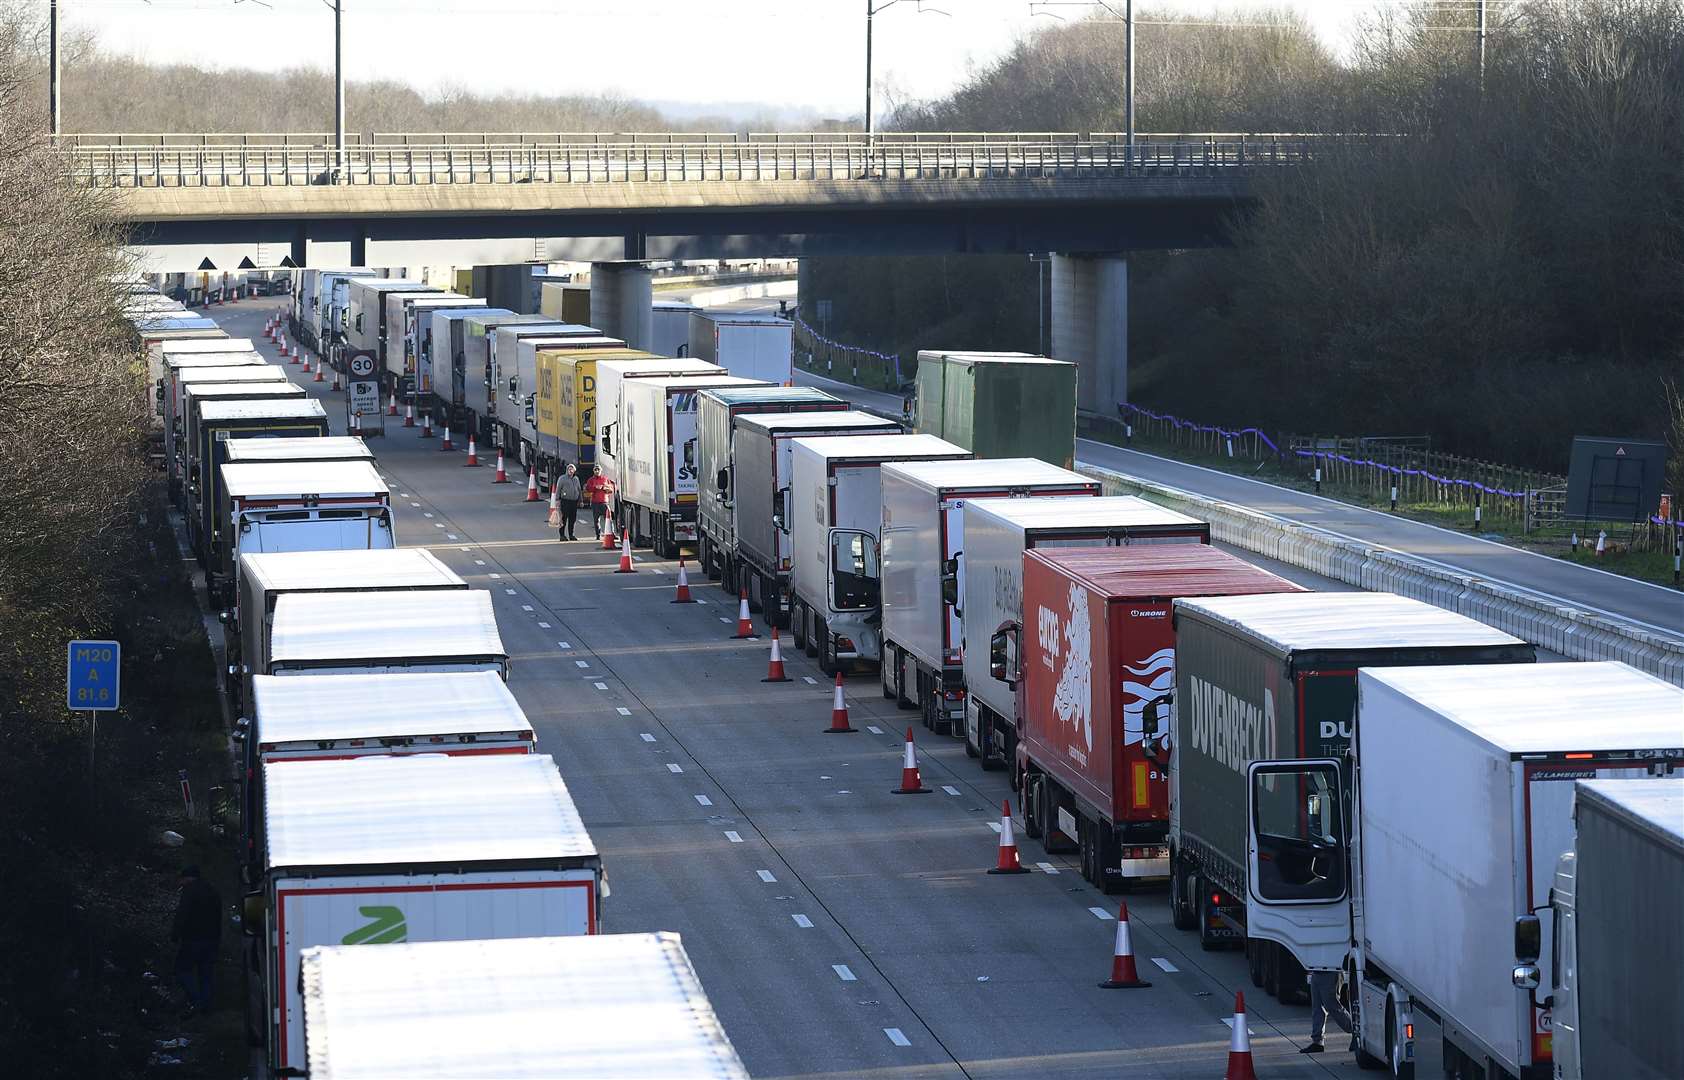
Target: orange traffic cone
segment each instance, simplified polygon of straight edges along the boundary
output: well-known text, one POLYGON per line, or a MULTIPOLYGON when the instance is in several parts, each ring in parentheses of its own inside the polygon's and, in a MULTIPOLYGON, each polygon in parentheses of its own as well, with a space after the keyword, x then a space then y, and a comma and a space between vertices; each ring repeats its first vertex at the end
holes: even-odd
POLYGON ((527 473, 528 481, 524 501, 528 503, 541 501, 541 497, 539 493, 536 474, 535 470, 529 468, 527 473))
POLYGON ((613 550, 618 544, 615 533, 615 523, 613 514, 610 512, 604 516, 604 530, 602 536, 602 550, 613 550))
POLYGON ((621 551, 618 568, 613 572, 618 573, 636 573, 632 560, 629 535, 622 534, 621 541, 621 551))
POLYGON ((1025 874, 1030 872, 1021 865, 1013 831, 1013 822, 1009 799, 1002 802, 1002 814, 998 848, 997 866, 986 872, 992 875, 1025 874))
MULTIPOLYGON (((404 422, 403 426, 407 428, 412 428, 415 426, 414 419, 414 412, 413 403, 405 403, 405 409, 404 422)), ((393 399, 395 402, 395 394, 393 399)))
POLYGON ((331 390, 338 393, 342 388, 340 374, 336 368, 331 381, 331 390))
POLYGON ((551 527, 559 527, 561 523, 558 490, 552 485, 549 501, 547 517, 547 524, 551 527))
POLYGON ((740 591, 739 612, 737 622, 737 630, 733 637, 735 639, 750 639, 758 636, 754 631, 753 623, 750 613, 746 588, 740 591))
POLYGON ((496 460, 496 464, 493 481, 494 484, 506 484, 510 482, 507 475, 503 450, 499 448, 496 460))
POLYGON ((387 412, 387 416, 394 417, 398 415, 397 406, 397 398, 394 391, 389 397, 389 403, 387 412))
POLYGON ((901 786, 890 793, 906 795, 930 793, 930 789, 922 787, 921 774, 916 759, 913 731, 910 725, 906 731, 901 786))
MULTIPOLYGON (((690 604, 695 602, 690 593, 685 561, 681 555, 679 562, 675 595, 671 603, 680 604, 690 604)), ((555 496, 552 491, 552 502, 555 496)))
POLYGON ((422 416, 422 429, 419 437, 426 440, 434 437, 434 433, 432 423, 432 414, 424 410, 422 416))
POLYGON ((304 353, 295 346, 294 349, 295 355, 302 356, 302 362, 301 373, 307 374, 311 372, 312 366, 309 355, 304 353))
POLYGON ((361 435, 360 426, 360 419, 362 414, 359 409, 351 416, 349 424, 348 434, 353 437, 361 435))
POLYGON ((1256 1080, 1256 1075, 1249 1040, 1243 992, 1236 992, 1235 1013, 1233 1019, 1229 1054, 1224 1080, 1256 1080))
POLYGON ((320 383, 325 381, 322 369, 322 365, 318 364, 315 369, 314 382, 320 383))
POLYGON ((771 637, 770 655, 768 675, 760 681, 768 683, 783 682, 792 682, 785 674, 779 639, 778 627, 773 626, 771 637))
POLYGON ((478 467, 477 450, 474 431, 470 425, 467 437, 467 456, 463 467, 478 467))
POLYGON ((443 435, 440 447, 440 451, 453 451, 453 445, 451 427, 447 421, 443 426, 443 435))
POLYGON ((835 678, 831 724, 824 733, 857 733, 857 729, 851 728, 844 692, 844 678, 842 672, 838 671, 835 678))
POLYGON ((1098 984, 1100 988, 1110 989, 1150 987, 1150 983, 1139 978, 1132 949, 1129 918, 1126 903, 1120 903, 1114 942, 1113 959, 1110 978, 1098 984))
POLYGON ((288 358, 288 362, 294 365, 298 364, 300 355, 295 345, 290 345, 283 337, 281 341, 281 355, 288 358))

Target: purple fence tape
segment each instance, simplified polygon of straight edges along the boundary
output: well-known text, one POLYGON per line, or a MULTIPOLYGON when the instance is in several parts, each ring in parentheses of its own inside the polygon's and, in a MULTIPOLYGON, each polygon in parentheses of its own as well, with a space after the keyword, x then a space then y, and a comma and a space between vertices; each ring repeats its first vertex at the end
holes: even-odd
POLYGON ((794 320, 813 341, 835 348, 861 354, 894 364, 897 383, 904 381, 901 372, 899 355, 885 353, 836 341, 822 335, 797 315, 794 320))
POLYGON ((1300 457, 1335 460, 1358 466, 1372 468, 1397 476, 1419 476, 1442 485, 1463 487, 1494 495, 1511 498, 1523 498, 1527 493, 1485 485, 1476 481, 1440 476, 1427 470, 1403 468, 1365 459, 1356 459, 1340 454, 1324 451, 1298 450, 1294 453, 1300 457))
POLYGON ((1260 429, 1253 427, 1241 429, 1227 429, 1219 426, 1203 425, 1167 414, 1157 413, 1129 403, 1119 403, 1118 408, 1120 413, 1137 415, 1164 422, 1168 422, 1177 428, 1209 433, 1216 433, 1231 438, 1250 434, 1256 436, 1274 452, 1278 455, 1280 451, 1277 445, 1260 429))

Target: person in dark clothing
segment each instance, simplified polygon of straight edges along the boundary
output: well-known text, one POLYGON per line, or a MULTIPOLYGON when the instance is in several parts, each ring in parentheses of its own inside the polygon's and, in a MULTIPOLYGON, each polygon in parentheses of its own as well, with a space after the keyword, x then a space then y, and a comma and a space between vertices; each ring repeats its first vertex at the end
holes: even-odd
POLYGON ((212 975, 219 947, 222 917, 220 896, 214 887, 203 880, 197 866, 189 865, 182 868, 178 879, 180 894, 172 928, 172 939, 178 945, 175 969, 186 996, 189 1009, 196 1012, 209 1008, 212 991, 212 975))
POLYGON ((576 531, 576 518, 582 495, 582 486, 574 464, 569 463, 563 475, 557 479, 555 486, 560 516, 559 539, 563 541, 577 540, 576 531))

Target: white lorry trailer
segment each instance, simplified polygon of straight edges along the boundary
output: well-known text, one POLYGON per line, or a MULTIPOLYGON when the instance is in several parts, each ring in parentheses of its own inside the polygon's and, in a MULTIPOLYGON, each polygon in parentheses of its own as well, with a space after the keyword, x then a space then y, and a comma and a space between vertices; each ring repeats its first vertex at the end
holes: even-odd
POLYGON ((1575 783, 1574 846, 1559 858, 1550 892, 1552 1054, 1556 1080, 1589 1080, 1602 1074, 1641 1080, 1667 1080, 1684 1074, 1684 1024, 1656 1019, 1684 1017, 1684 982, 1676 977, 1684 962, 1684 919, 1680 919, 1680 898, 1684 896, 1684 779, 1675 767, 1669 779, 1580 780, 1575 783))
POLYGON ((522 428, 526 415, 525 394, 534 392, 521 390, 518 350, 518 343, 525 339, 543 338, 547 339, 584 338, 607 340, 592 327, 560 322, 501 323, 486 335, 488 388, 486 411, 493 433, 493 445, 502 447, 518 459, 523 451, 522 428))
POLYGON ((288 462, 374 461, 374 455, 362 438, 351 436, 327 436, 295 439, 243 439, 231 441, 225 449, 224 464, 246 464, 288 462))
POLYGON ((700 310, 692 304, 681 301, 655 299, 651 305, 651 342, 647 350, 659 356, 682 357, 690 353, 691 315, 700 310))
POLYGON ((288 593, 276 600, 270 628, 269 659, 265 674, 301 676, 366 672, 495 671, 506 680, 510 657, 500 637, 489 593, 483 590, 430 590, 426 591, 385 591, 364 595, 341 593, 288 593))
POLYGON ((473 308, 447 308, 432 311, 427 317, 430 327, 423 340, 424 348, 420 366, 429 373, 435 392, 447 411, 447 419, 453 430, 462 430, 471 422, 470 401, 484 398, 483 373, 469 374, 467 364, 468 319, 478 317, 491 318, 515 315, 512 311, 495 307, 473 308))
POLYGON ((735 375, 780 385, 789 384, 793 377, 792 352, 793 322, 776 316, 714 311, 697 311, 690 314, 689 353, 694 358, 719 364, 735 375))
MULTIPOLYGON (((392 548, 396 546, 389 489, 372 464, 365 461, 276 461, 249 463, 223 463, 218 516, 227 525, 213 546, 213 563, 207 572, 207 588, 218 601, 230 601, 237 592, 237 577, 241 556, 257 553, 316 550, 327 551, 392 548)), ((282 442, 306 440, 264 440, 282 442)))
POLYGON ((397 294, 386 297, 391 339, 386 358, 388 371, 398 381, 400 395, 412 391, 418 408, 437 409, 444 402, 434 386, 429 352, 424 365, 424 346, 430 341, 431 313, 443 309, 469 309, 485 311, 488 306, 483 298, 468 297, 454 291, 432 294, 397 294))
POLYGON ((619 486, 619 525, 630 530, 634 547, 648 543, 661 558, 677 557, 681 544, 696 542, 699 479, 697 410, 699 392, 709 389, 730 389, 766 385, 753 380, 713 373, 624 379, 620 385, 617 458, 620 467, 616 479, 619 486))
POLYGON ((623 488, 624 450, 622 444, 630 436, 620 430, 620 411, 623 383, 628 380, 653 377, 685 375, 707 375, 724 376, 729 373, 717 365, 689 359, 645 356, 626 359, 598 360, 595 371, 595 421, 597 426, 594 464, 602 467, 604 477, 623 488))
POLYGON ((172 357, 158 389, 162 417, 163 447, 167 475, 173 495, 180 496, 187 458, 186 387, 189 383, 218 384, 252 382, 284 384, 288 382, 287 374, 280 366, 267 363, 255 353, 229 353, 206 356, 172 357))
POLYGON ((524 468, 539 471, 542 479, 548 479, 548 470, 540 466, 559 460, 559 438, 546 438, 540 427, 538 415, 540 396, 547 402, 561 398, 556 387, 543 385, 546 378, 555 379, 557 372, 541 368, 537 358, 540 351, 557 350, 589 351, 625 348, 625 343, 619 339, 597 334, 590 335, 522 336, 515 343, 515 365, 504 386, 504 399, 508 407, 505 414, 500 412, 505 425, 518 431, 517 459, 524 468))
POLYGON ((700 1080, 748 1080, 749 1075, 725 1033, 676 934, 667 933, 399 944, 376 949, 317 947, 303 952, 301 975, 308 1070, 313 1080, 364 1080, 377 1075, 419 1080, 460 1080, 465 1076, 559 1080, 650 1080, 654 1076, 700 1080), (509 1024, 509 1003, 520 1002, 521 1024, 509 1024))
MULTIPOLYGON (((1209 544, 1209 524, 1132 495, 1059 500, 1009 498, 999 499, 967 499, 962 510, 964 549, 960 559, 965 581, 960 612, 963 683, 966 690, 964 732, 967 753, 980 758, 984 769, 1003 768, 1015 761, 1018 738, 1016 693, 990 674, 989 639, 1008 624, 1023 627, 1023 552, 1038 548, 1079 548, 1171 543, 1209 544)), ((1173 671, 1167 668, 1156 675, 1166 681, 1165 692, 1173 687, 1173 671)))
MULTIPOLYGON (((960 613, 965 589, 963 508, 970 499, 1096 497, 1103 493, 1099 482, 1034 457, 889 464, 883 468, 881 554, 884 651, 882 669, 883 690, 903 708, 919 708, 924 726, 942 735, 963 732, 966 707, 960 613)), ((985 637, 998 627, 985 627, 985 637)))
POLYGON ((881 468, 888 462, 967 459, 969 452, 934 436, 893 434, 808 437, 792 440, 791 483, 781 508, 775 508, 775 522, 789 531, 793 561, 789 580, 792 643, 817 658, 822 671, 827 675, 881 659, 879 532, 881 525, 881 468))
POLYGON ((355 278, 346 280, 347 298, 345 313, 345 360, 353 377, 359 379, 361 369, 352 362, 359 356, 373 358, 369 376, 388 394, 397 392, 397 384, 388 371, 386 364, 386 344, 392 329, 387 326, 388 309, 385 298, 393 294, 439 294, 443 291, 418 280, 399 278, 355 278))
POLYGON ((371 278, 376 276, 374 271, 365 269, 305 269, 301 270, 293 294, 289 319, 289 334, 327 359, 335 325, 330 318, 336 290, 343 301, 345 280, 356 278, 371 278))
POLYGON ((1276 942, 1311 972, 1350 969, 1358 1052, 1403 1076, 1413 1074, 1415 1013, 1433 1017, 1443 1033, 1445 1070, 1455 1076, 1541 1080, 1550 1076, 1552 1025, 1549 1002, 1537 999, 1540 958, 1553 955, 1551 930, 1535 913, 1547 905, 1559 855, 1573 843, 1574 780, 1670 775, 1684 764, 1684 690, 1619 663, 1365 668, 1359 671, 1351 755, 1257 753, 1246 766, 1247 930, 1252 937, 1276 942))
POLYGON ((279 1074, 305 1067, 302 1006, 298 975, 301 951, 317 945, 379 946, 414 941, 526 938, 599 933, 603 885, 602 862, 552 758, 539 754, 450 757, 426 754, 312 762, 278 762, 265 766, 261 873, 257 889, 246 896, 243 924, 257 938, 270 1069, 279 1074))
POLYGON ((281 596, 292 593, 334 593, 367 594, 387 591, 436 590, 467 590, 468 584, 425 549, 413 547, 336 552, 285 552, 248 555, 241 557, 237 606, 220 614, 231 635, 228 689, 238 702, 250 702, 251 678, 268 671, 275 606, 281 596))
POLYGON ((792 482, 792 443, 796 438, 843 435, 901 435, 900 424, 863 412, 851 410, 816 413, 749 413, 738 416, 732 435, 732 463, 728 491, 732 504, 732 527, 736 546, 720 551, 722 585, 730 595, 746 593, 751 609, 763 612, 768 625, 787 625, 789 578, 793 568, 792 537, 783 510, 792 482))

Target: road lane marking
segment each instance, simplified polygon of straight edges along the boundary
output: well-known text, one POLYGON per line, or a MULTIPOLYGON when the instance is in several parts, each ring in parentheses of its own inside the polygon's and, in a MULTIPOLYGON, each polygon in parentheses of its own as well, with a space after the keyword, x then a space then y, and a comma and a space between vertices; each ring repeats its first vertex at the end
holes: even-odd
POLYGON ((434 517, 434 514, 431 512, 424 512, 424 516, 429 519, 434 517))
POLYGON ((456 534, 447 532, 447 539, 452 540, 458 540, 459 538, 456 534))
POLYGON ((565 650, 569 650, 573 648, 570 643, 566 641, 558 641, 558 647, 565 650))
POLYGON ((1176 973, 1180 970, 1173 964, 1166 959, 1161 957, 1151 957, 1153 963, 1166 973, 1176 973))
POLYGON ((433 527, 444 529, 445 527, 444 523, 440 522, 435 522, 433 527))
POLYGON ((550 629, 552 625, 546 622, 540 621, 537 624, 539 628, 546 629, 550 629))
POLYGON ((807 683, 811 685, 817 685, 817 681, 810 676, 802 676, 803 680, 807 683))
POLYGON ((1096 907, 1089 907, 1088 910, 1097 918, 1103 920, 1113 920, 1115 916, 1111 912, 1104 908, 1096 907))
POLYGON ((882 735, 883 733, 882 729, 872 725, 868 725, 866 729, 870 733, 878 735, 882 735))
POLYGON ((508 595, 516 595, 516 590, 512 588, 505 588, 505 593, 508 595))
POLYGON ((475 565, 482 566, 486 565, 486 561, 481 559, 474 559, 475 565))
POLYGON ((495 580, 501 578, 501 573, 493 572, 488 575, 491 579, 495 580))
POLYGON ((766 883, 776 883, 777 880, 770 870, 761 869, 756 871, 757 874, 762 881, 766 883))
POLYGON ((599 691, 605 691, 608 689, 608 685, 603 682, 596 682, 592 685, 599 691))
POLYGON ((942 791, 951 796, 958 796, 962 793, 958 789, 949 785, 942 785, 942 791))
POLYGON ((1002 826, 1000 822, 996 821, 990 821, 987 823, 989 828, 997 834, 1002 832, 1002 826))
MULTIPOLYGON (((1233 1019, 1230 1015, 1229 1017, 1222 1017, 1220 1021, 1232 1031, 1233 1019)), ((1255 1029, 1251 1029, 1248 1024, 1247 1031, 1248 1035, 1256 1035, 1255 1029)))
MULTIPOLYGON (((640 737, 644 742, 652 743, 656 741, 655 736, 651 733, 640 733, 640 737)), ((630 711, 622 710, 627 712, 628 716, 630 711)))
POLYGON ((577 667, 582 668, 586 668, 589 666, 589 662, 585 660, 576 660, 575 663, 577 667))
POLYGON ((857 981, 857 977, 846 964, 833 964, 832 969, 842 982, 852 982, 857 981))
POLYGON ((804 914, 792 914, 792 919, 798 927, 805 928, 812 928, 813 924, 809 917, 804 914))
POLYGON ((729 624, 733 621, 728 618, 722 616, 718 619, 723 623, 729 624))
POLYGON ((1048 862, 1040 862, 1035 865, 1043 872, 1050 875, 1058 875, 1061 871, 1052 864, 1048 862))
POLYGON ((694 796, 699 805, 706 806, 713 806, 712 800, 708 796, 699 794, 694 796))
POLYGON ((910 1047, 910 1041, 899 1028, 886 1028, 882 1030, 888 1038, 895 1046, 904 1047, 910 1047))
MULTIPOLYGON (((465 553, 471 552, 472 548, 464 546, 459 549, 465 553)), ((455 537, 451 537, 454 539, 455 537)))
MULTIPOLYGON (((630 717, 631 713, 631 709, 621 706, 616 708, 619 715, 630 717)), ((651 737, 648 741, 654 741, 651 737)))
POLYGON ((743 839, 738 832, 728 830, 723 833, 730 843, 743 843, 743 839))
POLYGON ((670 773, 675 774, 680 774, 684 771, 681 766, 675 763, 668 763, 667 767, 670 773))

